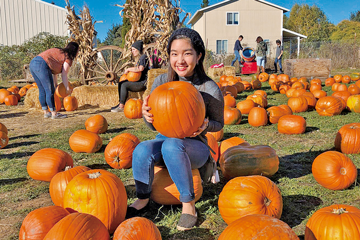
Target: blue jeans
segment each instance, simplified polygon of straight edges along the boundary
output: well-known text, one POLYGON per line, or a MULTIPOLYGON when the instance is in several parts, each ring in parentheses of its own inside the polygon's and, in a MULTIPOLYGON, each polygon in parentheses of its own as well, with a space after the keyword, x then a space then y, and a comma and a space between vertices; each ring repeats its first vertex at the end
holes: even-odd
POLYGON ((265 56, 258 56, 256 57, 257 65, 257 66, 261 67, 265 67, 265 56))
POLYGON ((241 66, 241 58, 239 53, 240 52, 236 50, 234 51, 235 57, 233 61, 232 60, 231 66, 233 66, 237 59, 239 63, 241 66))
POLYGON ((277 62, 279 65, 281 73, 282 71, 282 58, 278 59, 279 58, 275 58, 274 64, 275 68, 275 72, 277 72, 277 62))
POLYGON ((34 79, 37 84, 39 91, 39 99, 42 109, 43 110, 47 110, 49 105, 50 111, 55 111, 54 95, 55 91, 54 83, 52 73, 49 67, 43 58, 39 56, 37 56, 31 60, 30 65, 30 71, 34 79))
POLYGON ((154 165, 165 165, 166 166, 170 176, 180 193, 180 202, 189 202, 195 199, 192 174, 191 169, 199 168, 205 164, 209 156, 209 149, 204 143, 199 140, 190 138, 179 139, 177 138, 169 138, 162 135, 158 134, 155 139, 142 142, 138 144, 133 153, 132 166, 136 189, 136 194, 139 199, 146 199, 150 197, 151 189, 154 176, 154 165))

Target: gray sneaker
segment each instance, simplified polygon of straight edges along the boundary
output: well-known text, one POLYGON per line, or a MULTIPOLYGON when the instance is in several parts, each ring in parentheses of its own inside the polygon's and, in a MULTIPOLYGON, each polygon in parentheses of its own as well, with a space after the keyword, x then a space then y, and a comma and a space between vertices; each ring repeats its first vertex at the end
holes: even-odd
POLYGON ((112 110, 119 107, 120 103, 116 105, 117 106, 111 107, 111 111, 112 110))
POLYGON ((48 113, 44 114, 44 118, 50 118, 52 116, 51 112, 46 112, 48 113))
POLYGON ((118 105, 116 108, 111 109, 111 112, 123 112, 124 110, 124 109, 119 107, 118 105))
POLYGON ((60 119, 67 118, 67 115, 62 114, 58 113, 55 114, 57 115, 52 115, 51 118, 54 119, 60 119))

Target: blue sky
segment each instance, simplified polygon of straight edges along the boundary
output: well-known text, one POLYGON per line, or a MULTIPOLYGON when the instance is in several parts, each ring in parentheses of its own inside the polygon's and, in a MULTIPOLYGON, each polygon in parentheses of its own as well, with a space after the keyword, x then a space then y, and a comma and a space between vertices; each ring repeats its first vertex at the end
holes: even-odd
MULTIPOLYGON (((105 0, 101 1, 97 0, 69 0, 71 6, 75 6, 76 14, 85 4, 90 8, 90 13, 96 21, 102 21, 102 23, 96 23, 95 28, 98 33, 98 37, 102 42, 105 38, 108 31, 114 24, 118 24, 122 22, 122 20, 119 14, 121 8, 115 6, 115 4, 121 4, 125 3, 125 0, 116 1, 110 0, 105 0)), ((281 6, 290 10, 295 3, 312 5, 315 4, 323 11, 331 23, 336 24, 345 19, 349 19, 351 13, 360 10, 360 0, 344 0, 339 2, 338 0, 266 0, 269 2, 281 6)), ((202 0, 181 0, 181 4, 180 6, 184 11, 189 12, 193 15, 200 7, 202 0)), ((64 7, 65 5, 65 0, 42 0, 49 3, 54 2, 57 6, 64 7)), ((209 0, 210 5, 223 1, 221 0, 209 0)))

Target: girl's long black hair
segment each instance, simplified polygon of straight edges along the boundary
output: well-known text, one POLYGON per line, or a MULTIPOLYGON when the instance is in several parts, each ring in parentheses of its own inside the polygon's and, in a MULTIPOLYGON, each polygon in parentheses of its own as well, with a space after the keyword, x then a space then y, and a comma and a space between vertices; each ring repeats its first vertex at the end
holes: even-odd
POLYGON ((66 53, 68 57, 72 60, 74 60, 76 56, 79 49, 79 44, 75 42, 69 42, 66 47, 61 49, 64 53, 66 53))

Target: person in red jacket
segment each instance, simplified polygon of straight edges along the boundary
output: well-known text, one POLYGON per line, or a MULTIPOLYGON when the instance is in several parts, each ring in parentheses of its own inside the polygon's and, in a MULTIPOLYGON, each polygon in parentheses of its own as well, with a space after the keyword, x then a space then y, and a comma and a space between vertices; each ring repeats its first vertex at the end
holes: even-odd
POLYGON ((79 49, 79 45, 75 42, 69 42, 65 48, 52 48, 45 51, 41 53, 37 56, 32 59, 30 63, 30 71, 34 79, 37 84, 39 91, 39 99, 42 109, 44 113, 44 118, 48 118, 57 119, 66 118, 68 115, 61 114, 56 111, 54 100, 54 96, 55 90, 57 86, 57 74, 61 74, 64 85, 66 89, 67 93, 71 93, 67 75, 75 57, 76 57, 79 49))

